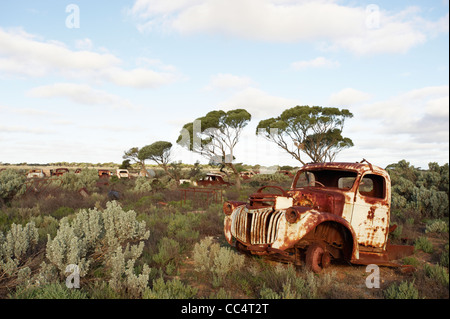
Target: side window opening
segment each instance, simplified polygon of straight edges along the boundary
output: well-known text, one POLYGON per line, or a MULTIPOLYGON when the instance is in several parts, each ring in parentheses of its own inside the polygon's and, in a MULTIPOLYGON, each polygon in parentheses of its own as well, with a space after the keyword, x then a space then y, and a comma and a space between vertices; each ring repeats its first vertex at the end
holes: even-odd
POLYGON ((359 193, 364 196, 372 197, 381 199, 385 198, 385 182, 383 177, 378 175, 370 174, 368 174, 363 177, 359 186, 359 193))

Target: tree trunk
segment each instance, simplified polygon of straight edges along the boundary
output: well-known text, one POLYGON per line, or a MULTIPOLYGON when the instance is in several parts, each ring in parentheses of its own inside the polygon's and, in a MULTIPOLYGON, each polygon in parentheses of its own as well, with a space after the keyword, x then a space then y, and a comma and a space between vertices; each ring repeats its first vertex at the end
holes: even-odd
POLYGON ((235 185, 237 190, 240 190, 241 188, 241 183, 240 176, 234 165, 231 163, 227 163, 227 166, 229 166, 233 172, 233 173, 235 177, 235 185))

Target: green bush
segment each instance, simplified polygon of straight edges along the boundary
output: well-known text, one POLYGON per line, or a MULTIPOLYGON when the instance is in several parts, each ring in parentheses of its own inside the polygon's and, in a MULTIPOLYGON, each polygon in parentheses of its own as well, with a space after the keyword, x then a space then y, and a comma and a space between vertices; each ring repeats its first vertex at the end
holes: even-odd
POLYGON ((143 295, 143 299, 191 299, 195 297, 198 292, 198 289, 182 283, 179 279, 169 280, 165 282, 163 278, 159 278, 155 280, 154 279, 152 288, 147 288, 143 295))
POLYGON ((205 275, 212 280, 213 286, 218 287, 222 284, 227 275, 231 272, 239 272, 243 267, 245 260, 245 256, 236 253, 227 247, 220 247, 219 243, 214 243, 212 237, 206 237, 195 245, 193 251, 193 258, 195 265, 195 269, 197 272, 205 275))
POLYGON ((87 294, 83 291, 79 289, 70 289, 59 283, 55 283, 47 285, 22 289, 24 288, 19 288, 11 298, 18 299, 88 299, 87 294))
POLYGON ((149 178, 141 176, 135 180, 135 184, 134 191, 139 192, 151 192, 153 189, 152 184, 154 180, 153 178, 149 178))
POLYGON ((417 239, 414 244, 415 250, 421 250, 427 253, 432 253, 433 251, 433 246, 431 242, 426 237, 422 236, 417 239))
POLYGON ((389 233, 389 237, 393 239, 397 239, 401 237, 403 232, 403 225, 401 224, 397 224, 397 226, 395 230, 393 232, 389 233))
POLYGON ((429 170, 421 170, 414 167, 404 160, 394 164, 390 165, 386 168, 391 177, 392 185, 392 210, 398 209, 417 212, 422 217, 440 218, 448 216, 449 202, 449 168, 448 163, 440 167, 437 163, 429 163, 429 170))
POLYGON ((35 226, 34 222, 29 222, 24 227, 21 225, 12 224, 10 229, 6 236, 0 230, 0 274, 5 273, 9 274, 10 276, 15 274, 18 270, 19 265, 23 263, 23 261, 29 252, 36 247, 39 236, 37 228, 35 226))
POLYGON ((74 264, 79 267, 81 277, 87 276, 92 265, 100 265, 109 271, 109 284, 114 290, 125 292, 134 297, 141 295, 148 281, 150 270, 148 266, 144 264, 141 275, 136 275, 134 269, 136 260, 142 255, 145 240, 149 238, 149 232, 146 228, 145 222, 138 222, 134 211, 124 211, 116 201, 106 203, 106 209, 100 211, 95 208, 91 209, 81 210, 71 219, 67 217, 62 218, 56 235, 52 240, 49 235, 47 244, 46 257, 60 272, 62 276, 65 272, 67 265, 74 264))
POLYGON ((275 267, 269 266, 265 266, 263 270, 258 273, 260 284, 262 283, 262 287, 259 290, 259 297, 263 299, 301 299, 299 298, 309 299, 318 298, 320 290, 329 286, 335 277, 335 271, 317 276, 313 273, 309 271, 305 271, 302 276, 298 273, 293 265, 276 265, 275 267))
POLYGON ((410 265, 415 267, 419 266, 420 262, 414 257, 409 256, 404 258, 403 257, 403 261, 402 259, 404 265, 410 265))
POLYGON ((419 299, 419 294, 418 290, 414 287, 414 281, 412 282, 404 281, 399 284, 395 283, 392 284, 383 292, 386 299, 419 299))
POLYGON ((13 169, 7 169, 0 172, 0 208, 2 200, 7 202, 16 196, 24 193, 26 189, 25 183, 26 179, 24 175, 13 169))
POLYGON ((446 243, 445 248, 441 255, 439 263, 440 265, 448 268, 449 266, 449 244, 447 244, 446 243))
POLYGON ((62 206, 58 208, 53 212, 50 215, 57 219, 60 219, 67 216, 75 213, 75 211, 73 208, 69 207, 62 206))
POLYGON ((40 215, 42 216, 32 217, 30 221, 34 222, 38 230, 39 237, 39 241, 42 242, 46 241, 49 235, 53 237, 56 235, 59 224, 58 220, 51 216, 46 216, 40 215))
POLYGON ((73 172, 66 173, 58 178, 62 181, 61 188, 72 191, 77 191, 82 188, 86 188, 90 192, 94 191, 99 178, 98 175, 98 171, 94 169, 82 169, 82 171, 76 174, 73 172))
POLYGON ((427 223, 425 231, 425 233, 448 233, 449 230, 448 227, 447 223, 445 221, 437 219, 438 220, 433 220, 427 223))
POLYGON ((426 276, 436 281, 437 282, 447 286, 449 285, 449 276, 448 271, 446 268, 439 265, 434 265, 424 264, 424 269, 426 276))
POLYGON ((153 256, 153 261, 157 263, 161 267, 165 269, 167 274, 171 275, 173 271, 179 263, 181 250, 179 244, 176 240, 169 238, 165 237, 161 239, 158 245, 158 253, 153 256))

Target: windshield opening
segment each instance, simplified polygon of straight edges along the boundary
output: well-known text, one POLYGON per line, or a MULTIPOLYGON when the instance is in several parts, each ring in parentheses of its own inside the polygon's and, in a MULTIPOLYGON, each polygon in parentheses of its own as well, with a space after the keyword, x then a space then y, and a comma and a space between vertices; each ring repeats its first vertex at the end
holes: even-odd
POLYGON ((332 187, 347 190, 351 189, 355 181, 357 176, 356 172, 349 171, 335 170, 311 170, 307 171, 303 171, 298 178, 296 183, 295 188, 308 187, 332 187))

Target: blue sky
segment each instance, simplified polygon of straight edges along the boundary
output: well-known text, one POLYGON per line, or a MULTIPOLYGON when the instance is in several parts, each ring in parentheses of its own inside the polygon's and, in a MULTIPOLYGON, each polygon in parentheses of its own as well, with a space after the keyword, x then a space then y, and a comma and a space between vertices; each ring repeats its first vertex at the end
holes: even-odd
POLYGON ((161 139, 174 143, 172 160, 187 163, 208 162, 176 146, 175 142, 183 125, 215 109, 246 108, 252 115, 252 121, 244 130, 235 153, 238 162, 266 165, 301 165, 273 145, 254 134, 259 120, 277 116, 285 109, 298 105, 330 106, 349 109, 355 116, 345 124, 344 135, 352 139, 355 146, 340 153, 336 160, 354 162, 364 158, 382 167, 406 158, 413 166, 426 168, 429 162, 447 163, 449 155, 449 84, 448 1, 410 1, 204 0, 70 1, 22 1, 0 2, 0 163, 91 162, 121 162, 124 151, 134 146, 142 147, 161 139), (71 25, 76 16, 80 25, 71 25), (79 12, 68 10, 75 5, 79 12))

